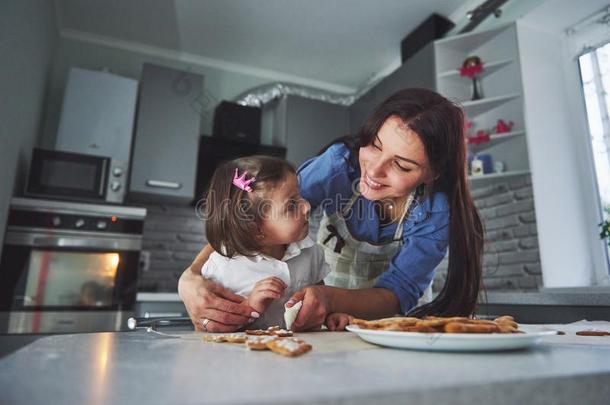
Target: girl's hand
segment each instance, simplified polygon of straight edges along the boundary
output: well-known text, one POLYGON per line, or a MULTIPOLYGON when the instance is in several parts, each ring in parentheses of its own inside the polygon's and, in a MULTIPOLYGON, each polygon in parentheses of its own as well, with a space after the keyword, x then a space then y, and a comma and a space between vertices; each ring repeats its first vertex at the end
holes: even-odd
POLYGON ((248 304, 244 297, 237 295, 220 285, 204 278, 200 274, 196 274, 187 269, 179 279, 178 292, 197 331, 220 332, 232 332, 237 330, 253 321, 257 315, 248 304), (209 320, 205 331, 201 325, 204 319, 209 320))
POLYGON ((330 305, 330 299, 327 287, 322 285, 311 286, 306 287, 294 293, 290 299, 285 305, 290 307, 299 301, 303 300, 303 305, 300 310, 296 319, 292 326, 292 330, 296 331, 311 330, 319 330, 323 324, 329 312, 331 312, 330 305))
POLYGON ((332 313, 327 316, 325 323, 327 327, 330 331, 344 331, 347 325, 351 324, 353 317, 347 314, 343 313, 332 313))
POLYGON ((247 301, 250 307, 251 307, 260 314, 264 312, 272 301, 281 297, 287 286, 282 280, 276 277, 269 277, 256 283, 247 301))

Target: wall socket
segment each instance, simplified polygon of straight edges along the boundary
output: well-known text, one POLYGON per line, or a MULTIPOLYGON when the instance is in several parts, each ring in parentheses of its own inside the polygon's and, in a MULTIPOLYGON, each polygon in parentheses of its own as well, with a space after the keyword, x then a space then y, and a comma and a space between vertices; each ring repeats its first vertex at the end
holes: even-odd
POLYGON ((149 270, 150 266, 150 251, 144 251, 144 250, 140 252, 139 261, 138 265, 139 267, 140 272, 145 272, 149 270))

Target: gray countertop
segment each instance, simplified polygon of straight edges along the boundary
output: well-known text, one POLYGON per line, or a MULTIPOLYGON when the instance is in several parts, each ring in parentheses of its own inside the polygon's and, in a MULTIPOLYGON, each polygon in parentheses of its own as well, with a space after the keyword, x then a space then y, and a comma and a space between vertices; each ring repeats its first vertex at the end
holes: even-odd
POLYGON ((575 306, 606 306, 610 307, 610 288, 606 287, 590 287, 586 288, 555 288, 543 289, 537 292, 529 292, 493 291, 481 296, 480 302, 494 304, 529 305, 559 305, 564 306, 568 305, 575 306))
POLYGON ((287 358, 268 352, 249 351, 239 345, 203 343, 200 333, 182 332, 179 338, 169 338, 144 331, 63 335, 43 337, 0 360, 0 402, 15 404, 81 403, 212 404, 249 404, 274 402, 307 403, 395 403, 408 401, 417 405, 448 403, 585 403, 589 404, 604 403, 610 395, 610 344, 587 337, 589 344, 561 344, 560 336, 527 350, 492 353, 441 353, 388 349, 368 344, 349 332, 326 332, 299 334, 315 347, 311 352, 297 358, 287 358))

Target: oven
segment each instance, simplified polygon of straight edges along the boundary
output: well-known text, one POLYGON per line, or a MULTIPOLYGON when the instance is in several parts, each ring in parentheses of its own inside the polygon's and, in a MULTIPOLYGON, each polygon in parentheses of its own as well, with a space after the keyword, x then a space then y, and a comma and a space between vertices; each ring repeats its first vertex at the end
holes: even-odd
POLYGON ((7 333, 54 333, 108 331, 123 330, 127 319, 134 314, 138 268, 146 210, 141 208, 91 204, 24 198, 12 198, 0 264, 0 331, 7 333))
POLYGON ((63 200, 72 200, 97 203, 123 203, 126 191, 127 173, 127 167, 126 163, 105 157, 53 150, 34 148, 31 161, 25 193, 28 197, 55 198, 63 200))

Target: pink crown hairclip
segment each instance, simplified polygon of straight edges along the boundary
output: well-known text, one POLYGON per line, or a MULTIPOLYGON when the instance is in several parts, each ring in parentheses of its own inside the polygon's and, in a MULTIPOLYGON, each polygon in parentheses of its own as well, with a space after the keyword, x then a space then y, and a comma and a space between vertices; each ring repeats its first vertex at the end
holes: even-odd
POLYGON ((249 193, 253 191, 249 184, 253 183, 255 181, 256 177, 251 177, 251 178, 247 180, 245 179, 246 175, 249 172, 245 171, 241 176, 238 177, 238 168, 236 168, 235 171, 234 177, 232 183, 239 188, 249 193))

